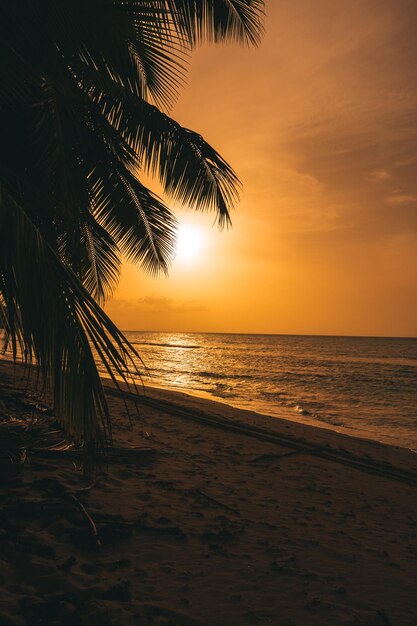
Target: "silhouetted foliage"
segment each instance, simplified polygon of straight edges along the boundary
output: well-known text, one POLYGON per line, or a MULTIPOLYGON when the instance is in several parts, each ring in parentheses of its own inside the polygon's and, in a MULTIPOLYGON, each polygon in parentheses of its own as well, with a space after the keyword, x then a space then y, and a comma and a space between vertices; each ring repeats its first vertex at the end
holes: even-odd
POLYGON ((216 211, 220 224, 229 222, 229 212, 238 199, 238 180, 233 170, 199 134, 182 127, 166 114, 182 83, 188 54, 201 41, 237 40, 256 45, 262 28, 263 6, 262 0, 14 0, 3 4, 0 25, 1 50, 0 83, 0 317, 15 358, 20 353, 37 362, 52 394, 55 411, 67 431, 85 443, 89 463, 97 440, 110 434, 109 414, 93 354, 94 349, 110 374, 126 378, 126 372, 137 356, 133 348, 100 307, 117 283, 122 255, 139 263, 147 272, 167 271, 174 251, 176 220, 164 202, 140 182, 141 171, 158 176, 168 197, 197 209, 216 211))

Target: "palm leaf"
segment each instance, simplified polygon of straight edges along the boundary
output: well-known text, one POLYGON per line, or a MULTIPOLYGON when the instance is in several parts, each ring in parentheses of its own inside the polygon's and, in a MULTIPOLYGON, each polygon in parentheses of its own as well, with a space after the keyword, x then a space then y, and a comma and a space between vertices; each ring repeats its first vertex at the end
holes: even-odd
POLYGON ((99 356, 105 368, 117 385, 117 376, 128 382, 126 373, 134 364, 134 357, 139 358, 134 348, 105 314, 72 271, 62 263, 56 253, 46 241, 22 205, 2 187, 0 205, 1 224, 0 269, 1 312, 6 333, 7 341, 11 341, 14 358, 18 357, 18 349, 30 360, 35 359, 52 394, 52 399, 58 418, 68 433, 84 443, 86 469, 91 468, 93 450, 97 442, 103 444, 111 439, 111 432, 109 414, 94 356, 93 348, 99 356), (16 254, 16 250, 25 250, 24 254, 16 254))
POLYGON ((119 248, 128 259, 141 264, 144 269, 153 275, 160 270, 167 271, 175 253, 176 230, 177 224, 175 217, 159 198, 144 186, 126 169, 120 165, 109 163, 102 163, 95 168, 91 175, 94 187, 95 198, 93 211, 96 219, 110 234, 117 243, 119 248))
POLYGON ((230 212, 238 199, 239 182, 231 166, 198 134, 179 125, 154 105, 167 109, 176 97, 183 80, 188 54, 193 47, 206 39, 217 42, 229 39, 257 44, 262 28, 263 4, 261 0, 46 0, 39 2, 24 0, 4 4, 0 26, 0 135, 0 323, 16 358, 19 352, 37 361, 50 390, 59 419, 68 431, 85 442, 86 460, 91 466, 93 446, 110 435, 110 418, 94 358, 101 360, 110 377, 125 376, 128 369, 139 357, 98 305, 111 293, 118 279, 121 253, 150 271, 167 270, 173 255, 176 221, 168 207, 138 180, 142 170, 159 177, 167 195, 192 208, 215 211, 221 224, 230 222, 230 212))
POLYGON ((123 101, 115 101, 100 95, 93 94, 101 112, 118 131, 138 157, 140 167, 154 176, 158 176, 166 193, 176 201, 184 205, 201 210, 212 210, 216 212, 220 224, 230 223, 230 212, 239 200, 238 190, 240 183, 236 174, 219 153, 206 142, 201 135, 185 128, 144 100, 138 100, 133 103, 131 99, 123 101))
POLYGON ((208 40, 219 42, 226 40, 242 41, 249 44, 255 45, 259 43, 263 28, 264 6, 263 0, 167 0, 167 5, 180 31, 193 44, 208 40))

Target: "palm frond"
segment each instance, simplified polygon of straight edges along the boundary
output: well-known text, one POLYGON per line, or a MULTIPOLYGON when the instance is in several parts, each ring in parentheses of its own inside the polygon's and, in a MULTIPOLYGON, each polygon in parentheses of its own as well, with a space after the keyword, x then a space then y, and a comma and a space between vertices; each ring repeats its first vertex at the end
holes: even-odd
POLYGON ((117 375, 127 382, 126 372, 133 363, 133 356, 139 358, 133 347, 105 314, 72 271, 63 265, 56 253, 45 240, 40 231, 33 223, 22 205, 2 187, 0 198, 0 270, 1 312, 6 332, 16 359, 19 349, 28 360, 35 359, 52 394, 53 404, 59 420, 68 433, 84 443, 86 467, 91 466, 93 449, 97 442, 102 444, 112 438, 107 405, 92 348, 98 354, 105 368, 117 385, 117 375))
MULTIPOLYGON (((94 76, 95 81, 104 91, 108 90, 109 82, 115 82, 127 92, 141 98, 151 99, 159 105, 168 106, 173 102, 184 79, 187 50, 186 42, 176 31, 170 13, 161 1, 126 2, 121 0, 110 2, 95 2, 80 0, 69 2, 57 2, 53 0, 45 0, 31 10, 31 18, 36 31, 46 42, 53 41, 58 54, 66 63, 77 80, 81 80, 86 76, 94 76)), ((59 60, 50 49, 45 56, 51 71, 53 59, 58 64, 59 60)))
POLYGON ((81 247, 83 252, 81 272, 82 282, 87 291, 101 304, 110 296, 117 285, 119 277, 121 264, 120 251, 114 240, 108 232, 91 216, 84 221, 82 229, 81 247))
POLYGON ((175 217, 162 201, 137 180, 127 169, 118 164, 101 162, 90 175, 94 193, 93 214, 98 223, 102 225, 109 233, 125 256, 130 260, 140 263, 145 270, 152 274, 156 273, 160 270, 167 271, 174 256, 177 224, 175 217))
POLYGON ((36 359, 49 386, 58 417, 69 433, 85 441, 86 463, 92 463, 92 447, 110 434, 110 419, 95 360, 100 359, 110 376, 126 378, 126 369, 140 358, 99 306, 116 286, 122 254, 151 272, 167 271, 174 252, 176 221, 168 207, 138 180, 142 170, 160 178, 166 194, 180 203, 201 210, 215 210, 220 224, 229 223, 231 210, 238 199, 239 182, 233 169, 199 134, 185 128, 163 113, 174 101, 182 84, 189 51, 203 40, 219 42, 228 39, 257 44, 262 28, 264 2, 258 0, 44 0, 4 3, 0 25, 0 137, 0 322, 16 358, 19 351, 29 360, 36 359))
POLYGON ((230 223, 230 212, 238 202, 240 182, 235 172, 213 147, 209 145, 201 135, 183 127, 171 118, 143 100, 116 102, 99 95, 97 100, 102 113, 117 129, 138 157, 140 166, 147 172, 159 177, 165 192, 176 201, 188 207, 203 210, 215 210, 220 225, 230 223))
POLYGON ((227 40, 241 41, 245 43, 255 45, 259 43, 263 28, 264 0, 167 0, 167 5, 179 29, 193 45, 208 40, 219 42, 227 40))

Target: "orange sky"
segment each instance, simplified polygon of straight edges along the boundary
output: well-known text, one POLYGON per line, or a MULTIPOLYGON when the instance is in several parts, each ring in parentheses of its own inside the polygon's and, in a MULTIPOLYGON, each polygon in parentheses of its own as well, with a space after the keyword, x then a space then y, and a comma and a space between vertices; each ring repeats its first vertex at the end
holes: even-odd
POLYGON ((150 278, 136 266, 124 265, 120 285, 105 309, 121 328, 147 330, 417 336, 417 39, 415 35, 417 4, 414 0, 270 0, 267 4, 266 34, 258 50, 232 46, 204 46, 193 55, 187 85, 171 115, 183 125, 199 132, 234 166, 245 187, 241 202, 233 215, 233 229, 222 233, 212 226, 214 215, 177 211, 181 224, 194 225, 201 237, 201 250, 191 259, 177 259, 168 278, 150 278))

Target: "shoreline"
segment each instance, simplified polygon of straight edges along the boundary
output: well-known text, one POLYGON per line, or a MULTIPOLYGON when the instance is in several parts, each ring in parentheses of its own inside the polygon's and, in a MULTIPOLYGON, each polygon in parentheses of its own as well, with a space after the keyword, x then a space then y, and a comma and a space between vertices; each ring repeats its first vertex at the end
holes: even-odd
MULTIPOLYGON (((148 398, 162 405, 162 410, 168 410, 171 405, 174 409, 174 415, 180 416, 182 408, 187 413, 196 414, 218 418, 222 421, 226 419, 232 425, 238 425, 244 429, 248 426, 268 431, 272 434, 297 443, 307 442, 319 450, 327 450, 360 459, 367 459, 379 464, 397 468, 417 474, 417 454, 411 449, 339 431, 326 427, 263 414, 243 408, 238 408, 224 402, 182 391, 146 385, 138 389, 137 405, 141 408, 141 398, 148 398)), ((119 388, 133 401, 133 396, 125 384, 121 383, 119 388)), ((113 385, 104 385, 106 390, 114 389, 113 385)))
MULTIPOLYGON (((351 437, 407 450, 417 455, 417 439, 413 438, 414 432, 411 428, 406 429, 400 425, 394 428, 388 428, 382 423, 379 427, 368 428, 365 416, 358 427, 352 418, 347 418, 348 424, 342 423, 333 423, 324 416, 318 417, 297 405, 286 406, 279 403, 270 404, 266 403, 265 406, 253 407, 247 399, 237 397, 221 397, 210 391, 175 386, 163 381, 153 380, 150 375, 144 375, 141 381, 136 382, 137 388, 141 389, 142 385, 147 389, 164 390, 168 393, 189 395, 198 399, 214 402, 237 410, 256 414, 272 420, 285 420, 291 423, 309 426, 322 430, 326 430, 351 437)), ((107 373, 99 370, 102 381, 111 380, 107 373)), ((0 355, 0 360, 9 363, 14 364, 9 356, 0 355)), ((345 420, 341 415, 340 420, 345 420)))
MULTIPOLYGON (((386 449, 385 459, 391 457, 399 462, 417 471, 417 450, 397 444, 379 440, 357 430, 340 427, 340 431, 332 425, 303 417, 296 419, 292 417, 270 415, 247 408, 236 406, 220 398, 215 397, 208 392, 183 389, 139 382, 135 383, 138 394, 138 403, 143 396, 158 399, 190 409, 225 416, 229 419, 269 429, 281 435, 287 436, 289 432, 297 439, 308 440, 315 444, 327 446, 330 440, 335 448, 343 448, 360 449, 366 457, 369 453, 365 450, 369 446, 381 459, 381 451, 386 449)), ((8 369, 17 368, 21 369, 25 366, 19 361, 15 363, 4 355, 0 355, 0 367, 3 362, 8 369)), ((100 377, 105 389, 112 389, 114 384, 110 377, 100 372, 100 377)), ((128 394, 132 392, 134 385, 118 380, 119 388, 128 394)))
MULTIPOLYGON (((380 439, 372 436, 372 432, 362 429, 339 425, 335 426, 328 422, 310 416, 304 415, 290 409, 282 410, 283 415, 275 415, 261 412, 238 403, 234 404, 229 401, 202 390, 187 389, 171 386, 167 386, 163 384, 142 382, 137 384, 138 391, 146 389, 151 393, 165 392, 169 395, 172 394, 172 399, 184 397, 194 398, 203 402, 208 402, 217 403, 234 411, 246 413, 249 415, 255 415, 266 420, 278 420, 278 422, 288 422, 291 424, 310 427, 314 429, 322 430, 348 437, 382 445, 397 449, 405 450, 417 456, 417 449, 389 440, 387 436, 384 436, 380 439)), ((110 381, 111 378, 99 372, 103 381, 110 381)))
MULTIPOLYGON (((14 480, 0 485, 0 507, 3 521, 0 537, 0 622, 6 626, 138 626, 255 626, 414 626, 417 618, 415 564, 417 553, 417 508, 415 486, 391 477, 392 468, 415 472, 415 456, 403 449, 237 409, 224 404, 162 389, 147 389, 146 400, 122 396, 106 383, 109 408, 114 425, 114 452, 92 482, 87 484, 73 455, 59 450, 50 454, 28 447, 28 462, 14 480), (389 474, 369 473, 369 462, 386 468, 389 474), (99 546, 83 513, 83 509, 98 529, 99 546), (368 461, 368 467, 355 466, 356 458, 368 461), (272 437, 253 436, 267 431, 272 437)), ((0 414, 6 422, 39 428, 41 442, 58 436, 54 416, 39 406, 36 394, 0 360, 0 414)))
MULTIPOLYGON (((198 393, 193 390, 185 390, 141 383, 137 383, 136 388, 138 395, 136 400, 139 405, 142 397, 148 397, 157 401, 161 400, 169 405, 183 407, 187 410, 224 417, 239 424, 265 428, 280 436, 289 437, 295 440, 310 442, 313 446, 332 449, 354 457, 368 459, 380 464, 412 472, 417 472, 417 450, 367 437, 356 431, 337 430, 329 425, 311 422, 264 414, 250 409, 234 406, 222 399, 214 398, 208 393, 198 393)), ((0 365, 5 364, 7 371, 23 369, 24 365, 19 360, 15 363, 4 355, 0 355, 0 365)), ((115 386, 110 377, 99 372, 105 390, 111 390, 115 386)), ((129 395, 134 387, 118 380, 119 388, 129 395)))
POLYGON ((389 446, 395 448, 405 449, 414 454, 417 454, 417 449, 395 442, 395 436, 379 435, 383 438, 377 438, 371 431, 342 425, 334 425, 325 420, 321 420, 292 408, 278 407, 282 414, 278 415, 251 408, 243 403, 236 402, 232 402, 228 399, 223 399, 203 390, 183 389, 174 386, 170 387, 153 383, 148 385, 145 382, 144 387, 151 390, 160 390, 175 394, 181 394, 199 399, 221 404, 236 410, 254 414, 266 419, 275 420, 283 420, 294 424, 298 424, 328 431, 354 438, 389 446))

